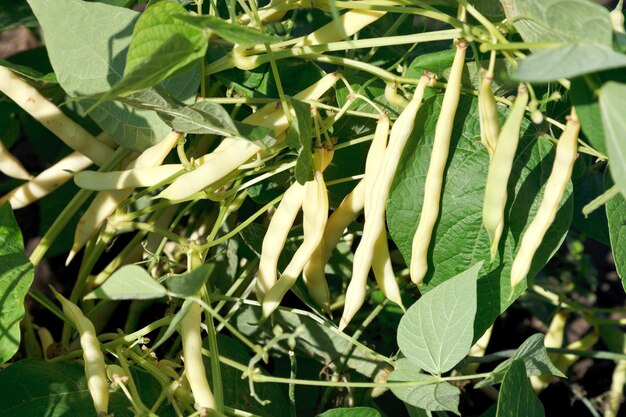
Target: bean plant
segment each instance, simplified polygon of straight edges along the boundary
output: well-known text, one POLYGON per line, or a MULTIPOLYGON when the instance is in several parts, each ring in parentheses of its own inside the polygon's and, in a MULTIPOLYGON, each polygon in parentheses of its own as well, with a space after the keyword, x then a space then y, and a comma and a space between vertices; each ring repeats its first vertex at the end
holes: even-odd
MULTIPOLYGON (((0 32, 24 27, 37 44, 0 62, 0 416, 298 416, 351 417, 418 416, 544 416, 556 400, 541 393, 561 387, 586 416, 618 416, 626 380, 626 345, 621 325, 624 305, 600 305, 595 292, 616 272, 621 293, 626 271, 626 37, 621 0, 610 7, 588 0, 101 0, 15 0, 0 7, 0 32), (597 397, 575 388, 576 368, 584 360, 607 360, 612 376, 597 397), (612 255, 609 273, 599 273, 597 252, 612 255), (522 330, 517 321, 532 316, 535 324, 522 330)), ((573 409, 567 400, 557 410, 573 409)))

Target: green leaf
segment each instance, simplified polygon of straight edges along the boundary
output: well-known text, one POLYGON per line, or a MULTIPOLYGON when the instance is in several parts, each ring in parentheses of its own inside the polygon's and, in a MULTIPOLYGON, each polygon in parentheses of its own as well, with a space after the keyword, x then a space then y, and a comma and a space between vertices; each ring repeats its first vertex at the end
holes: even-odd
POLYGON ((353 407, 351 408, 337 408, 329 410, 321 414, 319 414, 315 417, 381 417, 381 414, 376 410, 372 408, 366 407, 353 407))
POLYGON ((437 374, 449 371, 465 357, 472 345, 474 319, 477 307, 476 290, 476 281, 483 262, 479 262, 467 270, 448 280, 420 298, 410 307, 402 318, 398 330, 398 345, 403 354, 416 365, 430 373, 437 374))
POLYGON ((406 403, 425 410, 436 411, 450 411, 460 416, 458 409, 460 392, 459 388, 446 382, 441 382, 436 378, 432 376, 423 374, 419 368, 409 360, 404 358, 397 361, 395 369, 389 376, 389 382, 400 382, 411 381, 428 383, 427 385, 417 386, 395 387, 391 388, 392 392, 400 399, 406 403))
MULTIPOLYGON (((135 23, 140 14, 132 10, 100 3, 75 0, 28 0, 31 7, 42 27, 49 57, 59 83, 68 94, 73 97, 97 95, 107 91, 122 78, 126 62, 126 56, 135 23)), ((171 129, 153 112, 133 109, 120 103, 106 101, 92 110, 89 115, 104 131, 112 136, 120 145, 133 150, 141 151, 160 141, 171 129)), ((184 101, 195 96, 200 77, 199 66, 169 80, 163 84, 177 100, 184 101)), ((95 102, 86 99, 81 106, 88 110, 95 102)))
POLYGON ((24 252, 23 240, 20 228, 17 224, 9 202, 0 205, 0 260, 0 300, 0 330, 0 365, 10 359, 18 350, 20 343, 20 322, 25 316, 24 300, 34 277, 34 269, 24 252))
POLYGON ((571 81, 571 87, 569 91, 572 104, 575 108, 580 121, 582 130, 591 145, 597 150, 606 155, 605 137, 598 100, 595 92, 591 89, 583 78, 576 78, 571 81))
POLYGON ((311 150, 312 126, 311 109, 310 105, 293 98, 286 96, 287 100, 295 115, 287 134, 286 144, 291 148, 298 151, 298 156, 295 169, 295 176, 297 181, 302 184, 313 179, 313 173, 314 165, 311 150))
POLYGON ((527 376, 523 360, 516 360, 511 363, 510 368, 505 375, 498 398, 496 417, 517 417, 521 416, 528 417, 542 417, 545 415, 543 406, 533 391, 527 376))
POLYGON ((280 39, 276 37, 264 34, 256 29, 238 25, 232 24, 216 17, 210 16, 201 16, 185 14, 181 13, 173 16, 175 19, 197 27, 203 29, 208 29, 227 41, 245 47, 253 46, 257 44, 272 43, 279 41, 280 39))
POLYGON ((520 62, 517 69, 512 75, 516 80, 531 82, 549 82, 561 79, 574 77, 594 72, 617 68, 626 67, 626 55, 616 52, 609 46, 580 42, 543 50, 532 54, 520 62))
POLYGON ((204 264, 199 267, 189 272, 181 274, 175 274, 167 276, 165 280, 165 284, 169 290, 169 294, 176 297, 183 298, 192 296, 196 296, 211 274, 214 268, 214 264, 204 264))
POLYGON ((626 120, 623 111, 626 105, 626 84, 611 81, 604 84, 598 92, 600 108, 605 137, 610 172, 622 195, 626 196, 626 120))
POLYGON ((219 104, 206 101, 201 101, 188 106, 183 105, 165 91, 161 89, 153 90, 144 90, 119 99, 119 101, 135 108, 151 110, 157 113, 162 120, 174 130, 184 133, 205 134, 215 134, 225 136, 230 136, 250 141, 265 149, 277 143, 270 128, 254 126, 232 120, 229 113, 219 104))
MULTIPOLYGON (((91 416, 95 415, 93 403, 87 387, 87 382, 83 366, 76 362, 60 362, 54 363, 31 359, 23 359, 0 371, 0 384, 3 388, 0 392, 0 417, 39 417, 43 416, 50 417, 91 416)), ((161 392, 161 388, 157 381, 148 374, 141 371, 131 370, 134 381, 140 389, 142 400, 149 404, 153 404, 161 392)), ((136 416, 127 398, 121 390, 110 391, 108 412, 118 417, 131 417, 136 416)), ((165 405, 157 412, 160 417, 170 417, 175 415, 171 406, 165 405)))
POLYGON ((497 366, 492 372, 491 376, 476 384, 474 388, 480 388, 498 383, 502 380, 514 361, 519 360, 524 363, 527 376, 552 375, 559 377, 565 377, 561 371, 554 366, 548 356, 544 343, 544 338, 543 334, 536 334, 529 337, 516 351, 511 357, 497 366))
POLYGON ((143 268, 137 265, 126 265, 116 271, 98 288, 85 296, 84 299, 132 300, 140 300, 161 298, 167 294, 167 290, 152 278, 152 276, 143 268))
POLYGON ((126 52, 135 22, 139 14, 133 10, 97 3, 91 3, 78 0, 27 0, 42 27, 50 59, 60 84, 67 93, 72 96, 90 95, 108 90, 111 85, 111 78, 120 79, 123 70, 126 52))
MULTIPOLYGON (((489 239, 482 223, 482 214, 485 180, 489 162, 488 152, 481 144, 476 99, 462 96, 453 127, 450 154, 443 181, 440 216, 433 232, 428 256, 429 269, 421 292, 427 292, 478 262, 489 258, 489 239)), ((554 157, 554 144, 542 137, 537 138, 536 130, 530 122, 524 120, 520 141, 508 186, 508 198, 505 213, 505 223, 497 259, 493 264, 484 264, 478 280, 478 303, 481 307, 477 312, 474 330, 475 337, 480 336, 523 290, 518 287, 511 294, 510 283, 510 269, 524 230, 534 217, 543 195, 543 188, 551 171, 554 157)), ((434 131, 441 105, 441 96, 425 101, 417 117, 413 133, 406 146, 395 176, 387 206, 387 221, 391 236, 409 265, 413 236, 418 224, 424 191, 424 183, 432 150, 434 131)), ((568 184, 557 216, 534 257, 529 280, 541 269, 560 245, 571 223, 572 213, 572 186, 568 184)), ((503 120, 508 111, 498 106, 500 116, 503 120)))
POLYGON ((525 42, 569 42, 584 41, 601 45, 610 46, 612 42, 612 30, 610 21, 609 12, 605 7, 588 0, 500 0, 504 8, 508 21, 512 23, 522 37, 525 42))
MULTIPOLYGON (((361 345, 355 347, 348 335, 338 331, 334 324, 317 316, 298 314, 280 308, 275 311, 272 324, 268 321, 259 324, 261 317, 261 307, 241 303, 230 321, 241 333, 255 343, 264 345, 274 337, 273 326, 279 325, 285 333, 294 332, 296 328, 301 327, 301 332, 296 340, 296 353, 312 358, 326 365, 334 363, 343 355, 350 353, 346 363, 347 368, 352 369, 376 382, 385 382, 392 369, 390 364, 383 360, 371 350, 361 345)), ((289 347, 286 342, 276 345, 277 352, 287 354, 289 347)))
POLYGON ((626 200, 622 195, 618 195, 606 203, 606 214, 608 221, 609 232, 611 247, 617 272, 622 281, 622 285, 626 288, 626 200))
POLYGON ((141 14, 135 25, 126 60, 123 77, 105 94, 98 99, 101 100, 152 87, 204 57, 208 43, 209 34, 202 29, 176 18, 175 14, 186 14, 187 12, 183 6, 169 1, 161 1, 150 6, 141 14))

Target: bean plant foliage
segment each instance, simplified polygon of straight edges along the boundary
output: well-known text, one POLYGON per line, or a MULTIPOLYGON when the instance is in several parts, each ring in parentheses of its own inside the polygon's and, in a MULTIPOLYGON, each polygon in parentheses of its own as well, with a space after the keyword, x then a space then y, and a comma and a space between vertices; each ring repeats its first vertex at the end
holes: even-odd
POLYGON ((588 0, 316 0, 226 1, 192 0, 17 0, 0 9, 0 32, 27 31, 34 46, 0 60, 0 397, 0 416, 287 416, 354 417, 417 416, 544 416, 554 400, 540 393, 559 387, 568 393, 560 412, 576 401, 588 415, 617 416, 626 375, 626 347, 618 316, 624 306, 597 306, 595 293, 601 279, 587 248, 612 256, 611 271, 622 285, 626 276, 626 39, 621 0, 613 8, 588 0), (616 366, 598 401, 575 386, 580 358, 606 359, 616 366), (501 325, 532 316, 534 325, 519 334, 501 325))

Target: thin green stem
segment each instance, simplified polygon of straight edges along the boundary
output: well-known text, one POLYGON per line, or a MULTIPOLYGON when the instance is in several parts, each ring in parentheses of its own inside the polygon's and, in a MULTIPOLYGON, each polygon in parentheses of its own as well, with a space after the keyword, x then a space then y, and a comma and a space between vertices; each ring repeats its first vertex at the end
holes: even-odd
POLYGON ((522 49, 549 49, 558 47, 564 45, 563 43, 551 42, 537 42, 533 43, 517 42, 510 42, 508 43, 482 43, 479 48, 481 52, 496 51, 516 51, 522 49))
POLYGON ((188 246, 188 243, 186 239, 166 229, 162 228, 150 223, 123 221, 121 222, 117 222, 111 225, 116 229, 117 232, 122 233, 126 231, 139 230, 145 231, 157 234, 163 236, 172 241, 184 247, 188 246))

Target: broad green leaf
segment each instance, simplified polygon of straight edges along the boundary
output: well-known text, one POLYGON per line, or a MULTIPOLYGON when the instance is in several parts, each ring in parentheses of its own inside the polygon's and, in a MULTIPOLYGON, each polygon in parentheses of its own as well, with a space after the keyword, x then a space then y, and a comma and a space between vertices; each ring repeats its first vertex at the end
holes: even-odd
POLYGON ((351 408, 338 408, 329 410, 321 414, 319 414, 315 417, 381 417, 381 414, 376 410, 372 408, 366 407, 353 407, 351 408))
POLYGON ((84 299, 132 300, 149 299, 161 298, 167 294, 167 290, 155 280, 152 277, 145 269, 137 265, 126 265, 116 271, 98 288, 85 296, 84 299))
POLYGON ((21 231, 15 220, 10 204, 6 203, 0 205, 0 260, 0 300, 0 329, 0 365, 10 359, 18 350, 20 343, 20 322, 25 316, 24 300, 34 277, 34 269, 24 252, 23 240, 21 231))
POLYGON ((571 86, 569 93, 572 104, 576 109, 577 114, 581 124, 581 129, 591 145, 597 150, 606 155, 605 137, 598 100, 595 92, 591 89, 583 78, 576 78, 571 81, 571 86))
POLYGON ((108 90, 113 82, 120 78, 124 67, 126 51, 138 13, 129 9, 77 0, 27 0, 42 27, 49 56, 59 82, 65 91, 71 96, 90 95, 108 90))
POLYGON ((150 6, 141 14, 134 27, 132 38, 128 50, 123 76, 100 100, 126 94, 153 86, 203 58, 208 44, 209 34, 202 29, 176 18, 176 14, 187 14, 183 6, 169 1, 161 1, 150 6))
MULTIPOLYGON (((421 292, 427 292, 478 262, 489 258, 489 239, 482 224, 482 212, 486 174, 489 162, 488 152, 481 144, 476 99, 462 96, 454 123, 449 158, 444 177, 440 216, 433 232, 429 252, 429 270, 421 292)), ((474 333, 478 338, 526 287, 525 283, 510 292, 510 269, 524 230, 534 217, 543 195, 543 188, 551 171, 554 157, 554 147, 549 140, 537 136, 535 128, 525 120, 508 187, 508 198, 505 213, 505 224, 497 258, 493 264, 484 264, 478 280, 478 309, 475 322, 474 333)), ((397 170, 387 206, 387 221, 391 236, 409 265, 413 236, 418 224, 424 191, 423 186, 431 154, 435 125, 440 111, 441 96, 425 101, 417 117, 412 135, 407 144, 397 170)), ((555 220, 535 255, 528 279, 532 278, 545 264, 560 245, 570 225, 572 216, 572 186, 568 185, 555 220)), ((498 111, 502 121, 508 112, 499 106, 498 111)))
POLYGON ((183 298, 198 295, 198 293, 210 276, 214 268, 214 264, 204 264, 199 267, 189 272, 181 274, 170 275, 165 278, 165 284, 169 291, 168 293, 176 297, 183 298))
MULTIPOLYGON (((391 365, 385 361, 371 350, 362 345, 355 347, 348 336, 338 330, 333 323, 312 315, 297 314, 280 308, 275 311, 272 324, 268 321, 259 324, 261 317, 261 309, 257 306, 240 304, 230 321, 242 334, 257 344, 264 345, 274 337, 273 326, 279 324, 285 333, 294 332, 297 327, 302 326, 302 331, 296 340, 296 353, 313 358, 325 365, 337 362, 342 356, 352 352, 346 363, 347 368, 352 369, 376 382, 385 382, 392 369, 391 365)), ((275 347, 280 352, 285 354, 290 350, 286 342, 275 347)))
POLYGON ((606 203, 606 214, 608 221, 610 241, 616 269, 617 272, 622 281, 622 285, 626 288, 626 201, 622 195, 618 195, 606 203))
POLYGON ((623 111, 626 106, 626 84, 611 81, 604 84, 598 92, 600 109, 605 136, 607 155, 609 159, 609 167, 613 180, 620 190, 621 194, 626 196, 626 119, 623 111))
MULTIPOLYGON (((140 14, 132 10, 100 3, 75 0, 28 0, 31 7, 42 27, 49 57, 59 83, 70 96, 75 97, 96 95, 107 91, 122 78, 126 62, 126 56, 135 23, 140 14)), ((120 103, 106 102, 92 110, 89 115, 103 130, 109 134, 122 146, 139 151, 146 149, 161 140, 171 129, 153 112, 133 109, 120 103)), ((183 101, 195 96, 200 77, 199 68, 193 68, 163 84, 178 100, 183 101)), ((94 102, 85 100, 81 105, 87 110, 93 106, 94 102)))
POLYGON ((420 298, 410 307, 402 318, 398 330, 398 344, 402 352, 411 362, 430 373, 437 374, 449 371, 465 357, 472 345, 474 320, 477 308, 476 287, 478 273, 482 265, 481 261, 467 270, 448 280, 420 298))
POLYGON ((311 151, 312 123, 310 105, 290 97, 286 97, 289 104, 293 110, 294 117, 287 134, 286 144, 291 148, 297 150, 298 156, 295 171, 296 180, 301 184, 313 179, 313 157, 311 151))
POLYGON ((190 15, 185 12, 172 17, 187 24, 196 26, 206 32, 206 28, 227 41, 245 47, 253 46, 257 44, 272 43, 280 40, 279 38, 264 34, 256 29, 238 25, 232 24, 216 17, 212 16, 204 16, 190 15))
POLYGON ((584 41, 601 45, 610 46, 612 42, 612 31, 608 9, 590 0, 500 0, 504 8, 508 21, 512 23, 520 34, 525 42, 569 42, 584 41))
POLYGON ((425 410, 436 411, 450 411, 456 414, 460 415, 458 409, 460 392, 459 388, 446 382, 438 382, 437 378, 432 376, 423 374, 419 368, 409 360, 404 358, 397 361, 395 369, 389 376, 388 380, 391 382, 402 382, 406 381, 423 382, 427 384, 421 386, 391 387, 392 392, 401 400, 411 405, 425 410))
POLYGON ((143 90, 117 99, 134 108, 151 110, 157 113, 162 120, 174 130, 184 133, 205 134, 215 134, 225 136, 230 136, 250 141, 265 149, 275 144, 276 140, 273 136, 271 129, 259 126, 254 126, 232 120, 229 113, 219 104, 206 101, 202 101, 189 105, 183 105, 165 91, 161 89, 143 90))
POLYGON ((574 77, 594 72, 617 68, 626 67, 626 55, 616 52, 609 46, 583 42, 579 42, 539 51, 534 53, 520 62, 517 69, 512 75, 517 80, 531 82, 549 82, 561 79, 574 77))
MULTIPOLYGON (((88 390, 84 367, 78 362, 59 362, 55 363, 31 359, 23 359, 0 371, 0 417, 51 417, 96 416, 92 400, 88 390)), ((145 372, 132 370, 134 382, 138 385, 143 401, 148 404, 153 404, 161 392, 161 388, 157 381, 145 372)), ((136 415, 133 411, 127 398, 121 390, 110 391, 108 412, 118 417, 132 417, 136 415)), ((163 405, 157 414, 162 417, 170 417, 175 415, 173 409, 168 405, 163 405)))
POLYGON ((505 376, 502 384, 498 398, 496 417, 542 417, 545 415, 543 406, 531 387, 524 365, 523 361, 518 359, 512 362, 510 367, 505 376))
POLYGON ((544 336, 541 334, 535 334, 527 339, 516 351, 511 357, 498 365, 492 372, 491 376, 476 384, 475 387, 479 388, 499 383, 502 380, 514 361, 519 360, 524 363, 527 376, 552 375, 559 377, 564 377, 563 373, 554 366, 548 356, 544 343, 544 336))

